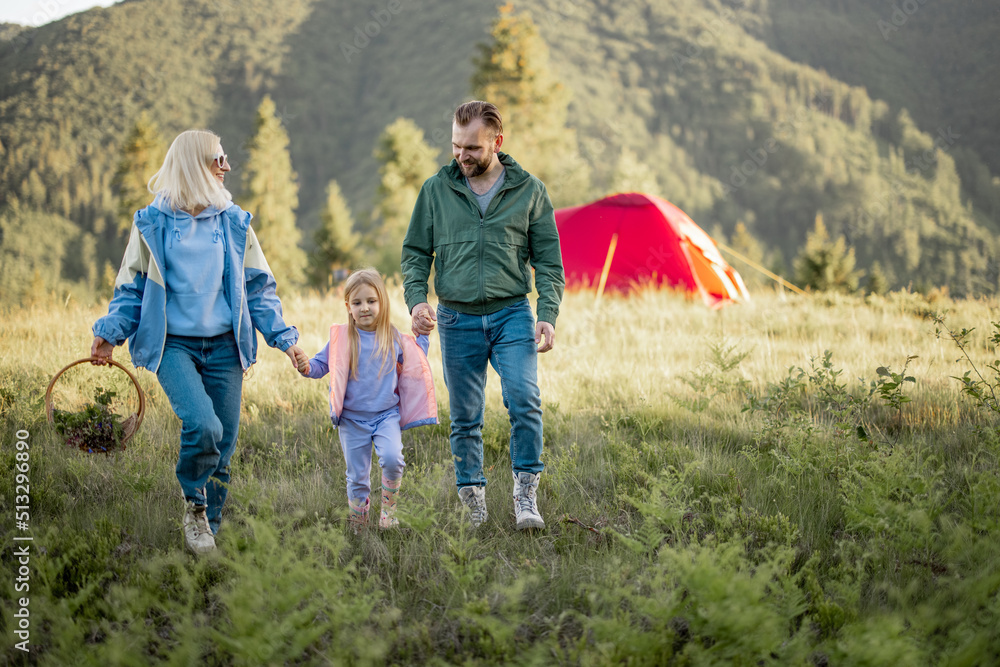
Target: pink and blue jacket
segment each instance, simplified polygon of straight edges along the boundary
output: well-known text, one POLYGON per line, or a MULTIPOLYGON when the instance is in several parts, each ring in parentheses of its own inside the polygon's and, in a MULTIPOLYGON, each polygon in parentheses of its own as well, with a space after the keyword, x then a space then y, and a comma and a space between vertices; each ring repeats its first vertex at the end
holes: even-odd
MULTIPOLYGON (((438 423, 436 399, 432 374, 423 347, 411 335, 404 334, 397 331, 397 340, 402 352, 402 362, 396 364, 396 392, 399 397, 400 430, 438 423)), ((330 372, 330 408, 332 421, 337 427, 344 412, 344 402, 350 375, 350 343, 348 326, 344 324, 331 325, 329 345, 311 360, 309 377, 318 378, 330 372)))

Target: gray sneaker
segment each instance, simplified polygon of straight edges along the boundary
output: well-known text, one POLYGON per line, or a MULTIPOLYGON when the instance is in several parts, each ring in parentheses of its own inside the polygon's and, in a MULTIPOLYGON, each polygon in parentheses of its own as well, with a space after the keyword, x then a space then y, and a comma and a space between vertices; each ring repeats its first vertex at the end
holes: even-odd
POLYGON ((183 521, 183 525, 186 547, 196 555, 203 555, 216 550, 215 540, 207 519, 205 506, 198 506, 188 501, 183 521))
POLYGON ((543 529, 545 524, 537 508, 536 493, 541 473, 535 474, 523 472, 514 474, 513 496, 517 530, 533 529, 543 529))
POLYGON ((486 506, 485 495, 485 487, 477 486, 467 486, 459 489, 458 494, 463 503, 467 506, 470 512, 469 517, 473 527, 478 527, 487 520, 488 515, 486 506))

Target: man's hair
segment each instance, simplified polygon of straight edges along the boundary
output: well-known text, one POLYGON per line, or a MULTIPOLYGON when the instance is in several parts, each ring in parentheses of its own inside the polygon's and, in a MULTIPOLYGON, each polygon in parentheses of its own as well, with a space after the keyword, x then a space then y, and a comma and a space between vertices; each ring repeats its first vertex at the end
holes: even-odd
POLYGON ((497 107, 489 102, 475 100, 464 103, 457 108, 454 114, 454 122, 463 127, 467 126, 476 119, 480 119, 488 130, 492 132, 494 138, 503 133, 502 117, 497 107))

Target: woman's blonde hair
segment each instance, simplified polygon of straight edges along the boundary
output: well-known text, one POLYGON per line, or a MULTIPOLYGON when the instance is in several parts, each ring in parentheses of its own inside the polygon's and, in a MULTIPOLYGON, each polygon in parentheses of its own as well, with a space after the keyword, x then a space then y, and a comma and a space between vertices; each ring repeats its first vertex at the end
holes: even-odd
POLYGON ((203 130, 188 130, 177 136, 168 150, 162 166, 148 182, 148 190, 155 195, 162 195, 173 209, 191 210, 200 207, 214 206, 221 210, 227 208, 233 197, 211 173, 210 164, 220 152, 220 137, 212 132, 203 130))
POLYGON ((350 312, 350 302, 352 294, 360 287, 366 285, 374 289, 379 300, 379 312, 375 319, 376 353, 381 360, 379 375, 380 379, 386 372, 395 370, 396 358, 395 349, 398 333, 390 321, 390 306, 384 281, 376 269, 370 267, 354 271, 347 279, 344 288, 345 304, 348 310, 348 329, 350 345, 350 378, 357 380, 359 349, 359 336, 357 326, 350 312))

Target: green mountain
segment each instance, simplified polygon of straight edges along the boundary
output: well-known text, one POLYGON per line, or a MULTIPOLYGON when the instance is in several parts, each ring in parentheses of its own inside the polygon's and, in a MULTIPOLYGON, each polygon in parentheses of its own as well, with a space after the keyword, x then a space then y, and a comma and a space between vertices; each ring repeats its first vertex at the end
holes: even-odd
MULTIPOLYGON (((947 286, 955 295, 993 293, 1000 273, 996 233, 1000 227, 1000 122, 996 118, 996 10, 967 0, 880 2, 801 0, 540 1, 515 3, 530 13, 550 48, 553 73, 572 94, 569 119, 592 170, 594 198, 606 193, 623 170, 645 170, 661 195, 681 206, 706 228, 731 233, 739 222, 790 262, 820 213, 832 235, 844 235, 863 268, 878 260, 891 286, 947 286)), ((292 162, 300 181, 298 223, 308 239, 318 224, 328 181, 336 179, 362 228, 373 206, 378 177, 373 151, 381 130, 401 116, 413 119, 444 161, 450 154, 450 112, 468 97, 476 45, 487 41, 497 5, 453 1, 392 0, 367 4, 339 1, 132 0, 28 30, 4 25, 0 31, 0 261, 4 302, 21 297, 28 284, 53 289, 73 282, 81 295, 100 289, 101 266, 116 266, 123 246, 113 181, 125 139, 143 110, 168 138, 189 127, 208 127, 219 133, 238 175, 259 101, 268 93, 289 136, 292 162), (63 243, 31 244, 48 227, 60 228, 63 243)), ((517 118, 507 118, 508 134, 516 132, 517 118)))

